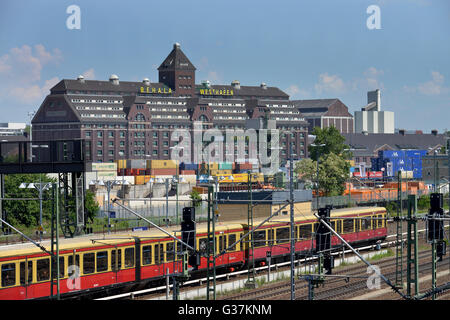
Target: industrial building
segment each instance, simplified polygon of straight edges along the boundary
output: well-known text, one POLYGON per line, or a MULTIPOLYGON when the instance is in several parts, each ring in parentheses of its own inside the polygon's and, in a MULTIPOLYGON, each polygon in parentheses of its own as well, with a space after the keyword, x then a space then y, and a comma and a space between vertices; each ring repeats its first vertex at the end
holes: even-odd
POLYGON ((370 134, 393 134, 395 129, 394 112, 388 111, 381 111, 381 94, 379 89, 373 91, 369 91, 367 95, 367 105, 363 107, 361 111, 355 111, 354 121, 355 127, 354 133, 362 133, 366 132, 370 134))
MULTIPOLYGON (((280 144, 285 146, 289 138, 297 158, 307 157, 307 146, 308 124, 285 92, 279 89, 262 83, 258 86, 244 86, 235 80, 229 85, 213 85, 208 80, 196 85, 195 78, 196 69, 176 43, 167 57, 158 68, 158 82, 151 82, 147 77, 140 82, 121 81, 117 75, 112 75, 108 81, 86 80, 82 75, 75 79, 64 79, 51 88, 50 93, 44 100, 32 120, 33 140, 74 139, 86 139, 86 157, 88 161, 101 162, 111 162, 117 159, 170 159, 170 147, 176 146, 176 142, 170 140, 173 130, 184 129, 192 131, 194 122, 199 121, 203 122, 203 129, 215 128, 222 132, 227 129, 246 129, 246 119, 258 119, 275 120, 277 129, 281 131, 280 144)), ((285 150, 279 154, 281 160, 288 158, 285 150)), ((246 144, 245 154, 249 156, 249 148, 246 144)))

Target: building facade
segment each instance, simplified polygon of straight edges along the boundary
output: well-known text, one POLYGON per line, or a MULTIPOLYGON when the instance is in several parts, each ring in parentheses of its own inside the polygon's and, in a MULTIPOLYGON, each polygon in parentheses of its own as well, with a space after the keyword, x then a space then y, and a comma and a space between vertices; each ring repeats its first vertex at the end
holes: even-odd
POLYGON ((309 131, 312 132, 315 127, 325 128, 333 126, 336 127, 341 134, 346 133, 353 133, 354 128, 353 117, 349 112, 347 106, 338 99, 315 99, 313 100, 296 100, 292 101, 307 121, 309 125, 309 131))
MULTIPOLYGON (((171 148, 177 145, 188 149, 190 142, 173 139, 172 135, 177 129, 186 130, 193 134, 194 123, 202 122, 202 129, 235 130, 245 130, 247 119, 259 119, 274 120, 280 132, 280 144, 292 143, 297 158, 307 157, 307 147, 308 125, 298 108, 290 101, 288 95, 276 87, 270 87, 263 83, 259 86, 241 86, 239 81, 234 81, 229 85, 212 85, 207 81, 195 85, 195 67, 182 51, 179 44, 175 44, 173 49, 158 69, 159 82, 153 84, 147 77, 140 82, 121 81, 117 75, 112 75, 108 81, 86 80, 81 75, 76 79, 63 79, 51 89, 50 93, 44 100, 32 121, 33 140, 86 139, 86 157, 88 161, 101 162, 109 162, 118 159, 171 159, 171 148)), ((280 151, 280 159, 285 161, 288 156, 285 149, 280 151)), ((249 148, 246 144, 245 153, 249 156, 249 148)))

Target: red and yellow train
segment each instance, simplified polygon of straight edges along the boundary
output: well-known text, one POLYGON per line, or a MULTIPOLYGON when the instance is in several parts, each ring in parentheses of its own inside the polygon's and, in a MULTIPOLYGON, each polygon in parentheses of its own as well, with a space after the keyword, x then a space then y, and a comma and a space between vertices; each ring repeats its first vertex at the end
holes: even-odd
MULTIPOLYGON (((166 274, 181 270, 181 257, 175 253, 180 251, 180 243, 156 229, 128 234, 116 234, 95 239, 95 235, 60 240, 59 249, 59 261, 60 293, 62 298, 77 297, 120 290, 133 290, 151 286, 163 280, 166 274)), ((49 297, 51 292, 50 274, 51 270, 50 256, 31 244, 19 244, 0 247, 0 300, 21 299, 36 299, 49 297)), ((379 207, 361 207, 331 210, 331 225, 347 241, 355 245, 363 245, 384 239, 387 234, 385 221, 386 209, 379 207)), ((276 262, 288 260, 290 252, 290 221, 289 216, 276 216, 256 230, 253 235, 253 256, 257 265, 264 264, 267 251, 271 252, 272 259, 276 262)), ((308 251, 315 247, 314 233, 317 229, 318 224, 315 216, 295 215, 295 249, 298 254, 308 251)), ((248 232, 248 226, 246 220, 215 224, 216 254, 222 252, 248 232)), ((248 236, 244 241, 238 243, 216 259, 216 267, 226 271, 242 268, 248 263, 250 243, 248 236)), ((206 249, 207 233, 205 224, 197 224, 196 245, 201 254, 206 249)), ((198 270, 192 272, 193 276, 203 273, 207 267, 207 259, 202 256, 198 270)), ((340 244, 339 238, 332 236, 332 245, 336 246, 340 244)), ((254 226, 258 225, 262 221, 254 220, 254 226)), ((178 231, 175 235, 181 237, 178 231)))

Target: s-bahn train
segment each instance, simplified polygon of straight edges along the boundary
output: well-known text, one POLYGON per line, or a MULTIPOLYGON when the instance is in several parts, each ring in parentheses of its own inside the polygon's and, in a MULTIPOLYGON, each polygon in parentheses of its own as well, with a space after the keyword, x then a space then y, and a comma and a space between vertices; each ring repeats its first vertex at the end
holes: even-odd
MULTIPOLYGON (((181 251, 181 244, 159 230, 153 228, 146 231, 101 236, 89 235, 72 239, 61 239, 59 245, 59 269, 61 298, 86 297, 126 290, 131 290, 151 287, 164 280, 167 273, 181 271, 181 255, 175 254, 181 251)), ((31 244, 18 244, 0 247, 0 300, 21 299, 47 299, 51 293, 51 268, 50 255, 31 244)), ((251 250, 250 243, 253 243, 253 258, 256 265, 263 265, 269 250, 275 263, 288 260, 290 252, 290 216, 280 215, 273 218, 254 231, 252 242, 249 237, 238 243, 216 258, 216 267, 221 271, 230 271, 244 268, 248 262, 251 250)), ((336 209, 331 211, 331 225, 344 239, 355 246, 367 245, 383 239, 387 236, 386 218, 386 209, 381 207, 361 207, 357 208, 336 209)), ((217 222, 215 226, 216 254, 222 252, 246 234, 249 229, 246 218, 239 221, 217 222)), ((307 252, 315 247, 314 233, 318 227, 316 216, 296 214, 295 219, 295 249, 297 255, 307 252)), ((196 233, 196 248, 201 253, 205 253, 207 238, 207 225, 198 223, 196 233)), ((193 277, 205 272, 208 258, 201 256, 198 270, 190 272, 193 277)), ((340 246, 340 240, 332 235, 332 246, 340 246)), ((255 219, 253 223, 254 227, 264 220, 255 219)), ((174 234, 181 239, 181 235, 179 231, 174 234)), ((172 232, 180 227, 172 227, 172 232)))

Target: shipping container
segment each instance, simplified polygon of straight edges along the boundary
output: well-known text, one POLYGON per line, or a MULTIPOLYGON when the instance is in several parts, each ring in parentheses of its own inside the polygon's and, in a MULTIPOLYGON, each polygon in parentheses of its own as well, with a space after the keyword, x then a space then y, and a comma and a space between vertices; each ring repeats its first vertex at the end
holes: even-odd
POLYGON ((130 169, 145 169, 147 166, 147 164, 146 160, 138 159, 133 159, 128 161, 130 161, 130 169))
POLYGON ((126 169, 127 167, 127 160, 116 160, 115 162, 117 166, 117 169, 126 169))
POLYGON ((141 176, 135 176, 135 185, 141 185, 145 184, 149 182, 150 178, 155 178, 150 175, 143 175, 141 176))
POLYGON ((117 171, 117 164, 113 162, 97 163, 89 163, 88 161, 87 166, 87 171, 117 171))
POLYGON ((178 160, 151 160, 151 169, 177 169, 178 167, 178 160))
POLYGON ((156 169, 151 169, 151 175, 157 176, 166 175, 177 175, 177 169, 169 168, 154 168, 156 169))
POLYGON ((184 162, 180 164, 180 170, 197 170, 198 168, 198 164, 192 163, 184 163, 184 162))
POLYGON ((232 170, 233 168, 233 164, 231 162, 227 163, 228 162, 221 162, 223 163, 219 163, 219 170, 232 170))
POLYGON ((194 170, 180 170, 180 175, 195 175, 196 173, 196 171, 194 170))

